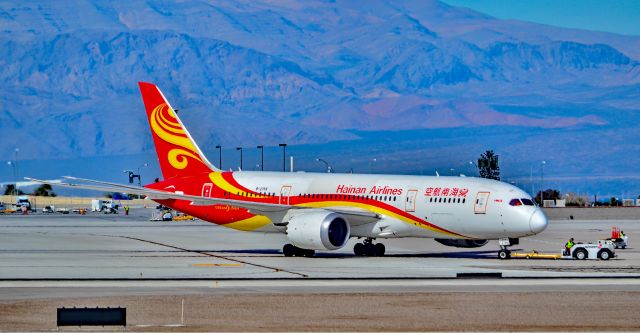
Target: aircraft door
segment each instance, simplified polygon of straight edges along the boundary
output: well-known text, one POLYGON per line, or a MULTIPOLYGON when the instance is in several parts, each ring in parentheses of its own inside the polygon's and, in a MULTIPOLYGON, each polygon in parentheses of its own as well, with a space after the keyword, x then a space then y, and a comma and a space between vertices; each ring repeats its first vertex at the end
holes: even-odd
POLYGON ((416 206, 416 199, 418 190, 412 189, 408 190, 405 201, 405 211, 408 212, 415 212, 416 206))
POLYGON ((474 213, 477 214, 486 214, 487 205, 489 200, 490 192, 478 192, 475 202, 474 207, 474 213))
POLYGON ((289 205, 289 201, 291 190, 291 186, 287 185, 281 187, 280 198, 280 204, 285 205, 289 205))
POLYGON ((212 188, 213 184, 211 183, 206 183, 203 185, 202 192, 202 196, 205 197, 210 197, 211 195, 212 188))

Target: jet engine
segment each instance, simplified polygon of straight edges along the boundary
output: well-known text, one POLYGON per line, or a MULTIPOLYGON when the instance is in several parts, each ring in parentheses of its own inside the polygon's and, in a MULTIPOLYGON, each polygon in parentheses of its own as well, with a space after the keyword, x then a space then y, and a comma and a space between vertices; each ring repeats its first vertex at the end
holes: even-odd
POLYGON ((487 244, 489 240, 471 239, 434 239, 439 243, 448 246, 462 248, 472 248, 481 247, 487 244))
POLYGON ((337 213, 321 209, 317 210, 309 210, 301 211, 290 218, 287 225, 287 236, 293 245, 304 249, 315 250, 335 250, 343 247, 347 242, 350 237, 350 227, 345 217, 337 213))

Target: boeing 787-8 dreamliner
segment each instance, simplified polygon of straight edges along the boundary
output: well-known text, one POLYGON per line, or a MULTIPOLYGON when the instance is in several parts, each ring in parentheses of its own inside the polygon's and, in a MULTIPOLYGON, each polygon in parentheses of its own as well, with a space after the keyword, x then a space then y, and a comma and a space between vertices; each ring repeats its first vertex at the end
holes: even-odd
POLYGON ((200 219, 231 228, 247 231, 284 233, 289 241, 283 248, 284 256, 314 256, 315 250, 326 251, 342 249, 351 237, 364 238, 353 249, 355 254, 366 256, 384 255, 386 248, 378 239, 412 237, 432 238, 445 245, 459 247, 481 247, 491 240, 499 240, 501 248, 497 255, 503 259, 509 257, 508 245, 517 244, 519 238, 534 235, 543 231, 547 225, 547 218, 527 193, 512 185, 493 180, 479 178, 364 174, 339 174, 333 173, 222 171, 208 161, 158 87, 153 84, 140 81, 139 85, 146 110, 163 178, 143 188, 72 177, 65 177, 72 181, 53 185, 144 195, 157 202, 200 219))

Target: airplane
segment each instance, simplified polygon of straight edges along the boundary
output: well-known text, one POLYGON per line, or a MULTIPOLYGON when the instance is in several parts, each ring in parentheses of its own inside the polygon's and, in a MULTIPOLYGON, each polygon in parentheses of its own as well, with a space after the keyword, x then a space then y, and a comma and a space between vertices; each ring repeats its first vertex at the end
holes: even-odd
POLYGON ((290 242, 282 247, 283 255, 313 257, 316 251, 329 251, 342 249, 352 237, 364 240, 355 244, 353 251, 356 256, 381 256, 385 254, 385 244, 375 241, 379 239, 413 237, 432 238, 443 245, 465 248, 483 247, 490 240, 499 240, 498 258, 505 259, 510 257, 509 246, 518 244, 520 238, 538 234, 547 228, 547 217, 526 192, 510 184, 490 179, 465 177, 287 172, 247 171, 222 171, 209 162, 159 88, 152 83, 138 82, 152 134, 163 178, 142 187, 65 176, 69 182, 55 182, 26 179, 60 186, 143 195, 163 205, 215 224, 244 231, 284 233, 290 242))

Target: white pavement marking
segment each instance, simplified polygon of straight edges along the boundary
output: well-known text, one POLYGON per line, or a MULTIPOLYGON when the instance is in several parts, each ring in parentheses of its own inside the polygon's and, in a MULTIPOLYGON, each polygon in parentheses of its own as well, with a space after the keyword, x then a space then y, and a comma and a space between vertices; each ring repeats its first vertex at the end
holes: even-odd
POLYGON ((294 288, 331 287, 361 288, 368 287, 423 287, 444 286, 448 287, 463 286, 513 286, 517 287, 532 286, 640 286, 640 279, 634 278, 600 278, 534 279, 528 278, 526 279, 381 279, 356 279, 352 280, 332 279, 288 279, 266 280, 148 280, 141 281, 129 280, 103 281, 0 281, 0 288, 66 288, 70 287, 77 288, 171 288, 236 288, 265 287, 269 288, 280 287, 294 288))

